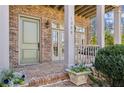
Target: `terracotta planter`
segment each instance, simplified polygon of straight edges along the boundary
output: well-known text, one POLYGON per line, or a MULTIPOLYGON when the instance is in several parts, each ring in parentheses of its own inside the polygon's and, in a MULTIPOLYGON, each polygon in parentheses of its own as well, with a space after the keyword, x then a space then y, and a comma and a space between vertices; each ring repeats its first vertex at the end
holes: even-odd
POLYGON ((89 73, 90 75, 91 71, 86 71, 78 73, 70 71, 70 69, 67 69, 68 75, 69 73, 70 81, 78 86, 83 84, 87 83, 88 75, 89 73))

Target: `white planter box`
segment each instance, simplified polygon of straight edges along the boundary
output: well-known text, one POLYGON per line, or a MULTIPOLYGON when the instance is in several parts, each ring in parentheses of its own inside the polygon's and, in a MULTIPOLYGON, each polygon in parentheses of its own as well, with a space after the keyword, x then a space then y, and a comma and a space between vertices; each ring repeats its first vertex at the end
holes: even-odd
POLYGON ((71 71, 68 69, 67 68, 68 75, 69 73, 70 81, 78 86, 83 84, 87 83, 88 75, 88 74, 92 73, 89 71, 85 71, 80 73, 76 73, 71 71))

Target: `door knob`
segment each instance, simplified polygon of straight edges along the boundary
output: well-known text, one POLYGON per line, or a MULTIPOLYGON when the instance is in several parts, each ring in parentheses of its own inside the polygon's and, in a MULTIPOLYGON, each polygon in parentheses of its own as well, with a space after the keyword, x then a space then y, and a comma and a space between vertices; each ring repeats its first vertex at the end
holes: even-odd
POLYGON ((40 43, 38 43, 38 50, 40 50, 40 43))

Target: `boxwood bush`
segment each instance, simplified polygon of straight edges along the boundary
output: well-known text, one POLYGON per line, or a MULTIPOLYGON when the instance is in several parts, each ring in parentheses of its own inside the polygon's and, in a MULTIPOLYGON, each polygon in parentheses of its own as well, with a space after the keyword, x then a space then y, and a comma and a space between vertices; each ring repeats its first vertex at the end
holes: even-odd
POLYGON ((111 46, 105 47, 99 50, 96 55, 95 62, 94 67, 95 65, 96 70, 97 70, 107 76, 110 81, 110 85, 113 86, 124 86, 124 45, 113 45, 111 46))

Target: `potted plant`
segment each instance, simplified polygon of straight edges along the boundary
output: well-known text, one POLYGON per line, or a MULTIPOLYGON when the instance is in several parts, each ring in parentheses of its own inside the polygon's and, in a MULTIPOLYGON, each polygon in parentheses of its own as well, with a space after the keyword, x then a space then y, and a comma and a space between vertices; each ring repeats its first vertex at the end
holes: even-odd
POLYGON ((12 70, 3 70, 0 74, 0 87, 12 87, 20 85, 23 85, 25 82, 25 75, 21 73, 17 72, 13 72, 12 70))
POLYGON ((80 65, 75 65, 65 70, 68 72, 70 79, 70 81, 78 86, 83 84, 87 83, 88 75, 88 74, 92 73, 91 72, 89 68, 84 66, 83 64, 78 64, 80 65))

